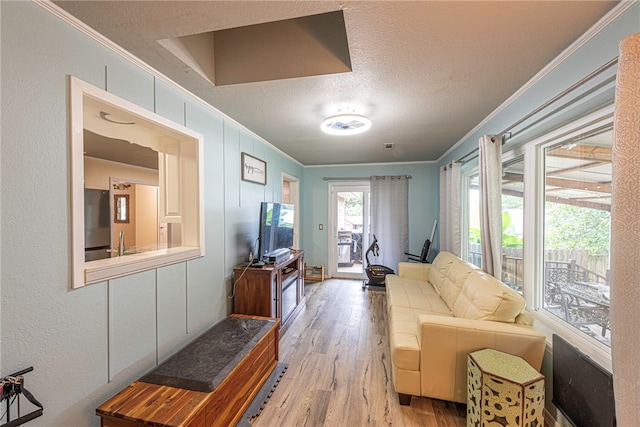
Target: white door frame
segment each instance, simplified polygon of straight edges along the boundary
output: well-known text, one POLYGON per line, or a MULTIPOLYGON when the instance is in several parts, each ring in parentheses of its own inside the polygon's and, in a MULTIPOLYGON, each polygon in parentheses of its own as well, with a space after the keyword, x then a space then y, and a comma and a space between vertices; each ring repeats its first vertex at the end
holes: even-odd
POLYGON ((364 253, 367 246, 369 238, 368 234, 369 226, 369 210, 370 182, 368 181, 352 181, 330 182, 328 184, 329 205, 328 220, 329 232, 327 233, 328 239, 328 266, 327 271, 328 277, 335 277, 351 279, 366 279, 366 275, 364 271, 365 265, 364 253), (349 192, 347 191, 364 192, 363 205, 363 222, 362 245, 363 273, 350 273, 342 272, 338 273, 338 256, 337 252, 338 242, 337 217, 337 198, 336 196, 338 192, 349 192))

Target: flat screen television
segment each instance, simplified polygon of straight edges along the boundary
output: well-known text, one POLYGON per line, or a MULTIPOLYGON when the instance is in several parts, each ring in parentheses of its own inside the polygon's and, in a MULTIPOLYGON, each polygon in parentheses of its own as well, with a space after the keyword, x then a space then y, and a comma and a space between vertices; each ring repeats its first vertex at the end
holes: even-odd
POLYGON ((259 261, 265 261, 268 254, 280 249, 289 248, 293 247, 295 209, 295 205, 266 202, 262 202, 260 215, 259 238, 259 261))
POLYGON ((553 347, 553 395, 552 402, 573 425, 580 427, 616 427, 615 406, 612 374, 596 363, 590 358, 575 347, 559 336, 554 334, 552 339, 553 347))

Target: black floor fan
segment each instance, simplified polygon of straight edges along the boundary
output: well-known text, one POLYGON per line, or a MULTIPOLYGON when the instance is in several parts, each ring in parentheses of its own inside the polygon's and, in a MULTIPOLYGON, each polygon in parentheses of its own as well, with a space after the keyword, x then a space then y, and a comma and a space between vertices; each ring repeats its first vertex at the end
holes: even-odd
POLYGON ((378 264, 370 264, 369 255, 371 252, 377 257, 379 252, 379 248, 375 234, 373 236, 373 241, 366 252, 365 257, 367 265, 366 265, 365 271, 369 281, 365 285, 363 282, 363 289, 367 286, 374 286, 385 287, 385 278, 387 274, 394 274, 394 270, 388 267, 378 264))

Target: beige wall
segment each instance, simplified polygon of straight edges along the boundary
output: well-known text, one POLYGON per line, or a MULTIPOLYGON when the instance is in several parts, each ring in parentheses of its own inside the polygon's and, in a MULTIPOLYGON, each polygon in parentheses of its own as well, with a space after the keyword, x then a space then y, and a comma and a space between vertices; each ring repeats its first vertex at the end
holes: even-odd
POLYGON ((147 185, 135 185, 135 203, 133 204, 132 213, 135 212, 136 217, 145 219, 136 223, 135 236, 136 245, 151 245, 156 246, 158 242, 158 187, 147 185))
POLYGON ((125 248, 145 244, 157 244, 157 235, 158 231, 157 224, 158 215, 157 210, 157 199, 158 171, 154 170, 90 157, 84 157, 85 188, 91 188, 108 190, 111 177, 120 181, 135 182, 142 182, 153 185, 135 185, 125 190, 113 190, 111 194, 129 194, 129 201, 130 219, 129 223, 112 223, 112 248, 117 247, 120 230, 125 232, 125 248), (141 224, 137 224, 136 217, 142 215, 148 219, 141 224))
POLYGON ((109 178, 112 177, 122 181, 142 182, 157 185, 159 179, 157 170, 138 167, 89 157, 85 157, 84 162, 85 188, 105 189, 109 189, 109 178))

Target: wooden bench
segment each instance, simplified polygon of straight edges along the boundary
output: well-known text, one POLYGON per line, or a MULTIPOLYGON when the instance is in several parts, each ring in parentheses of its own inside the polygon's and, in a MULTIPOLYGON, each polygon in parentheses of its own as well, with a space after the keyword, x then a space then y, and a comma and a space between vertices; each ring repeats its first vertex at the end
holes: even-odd
POLYGON ((103 427, 124 427, 148 425, 197 427, 210 426, 231 426, 236 424, 278 362, 279 319, 234 314, 215 325, 162 364, 133 383, 97 408, 96 412, 103 427))

